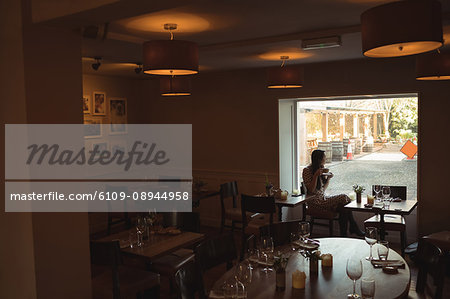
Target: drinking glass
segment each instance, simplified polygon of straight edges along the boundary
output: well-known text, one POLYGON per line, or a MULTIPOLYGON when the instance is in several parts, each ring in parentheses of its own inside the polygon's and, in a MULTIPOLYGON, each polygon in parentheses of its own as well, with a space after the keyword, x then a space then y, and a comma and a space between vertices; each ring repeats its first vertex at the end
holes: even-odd
POLYGON ((362 264, 361 259, 354 257, 352 257, 347 260, 347 264, 346 269, 347 275, 353 282, 353 293, 348 295, 347 297, 350 298, 357 298, 361 297, 356 293, 356 280, 358 280, 362 275, 362 264))
POLYGON ((389 251, 389 245, 388 241, 379 241, 377 246, 378 254, 380 260, 387 260, 389 251))
POLYGON ((366 261, 367 260, 371 261, 373 258, 372 253, 372 249, 373 245, 377 242, 377 228, 373 227, 366 227, 365 232, 365 241, 369 244, 370 248, 370 253, 369 257, 366 257, 366 261))
POLYGON ((299 227, 299 234, 301 238, 302 242, 306 243, 306 239, 310 236, 310 226, 309 222, 300 222, 299 227))
POLYGON ((381 190, 381 185, 373 185, 373 192, 375 193, 375 197, 377 201, 378 202, 379 202, 381 190))
POLYGON ((296 243, 299 239, 299 234, 295 232, 294 232, 290 234, 290 237, 291 247, 294 252, 298 247, 298 245, 296 245, 296 243))
POLYGON ((240 282, 246 287, 251 283, 252 279, 252 271, 250 266, 248 263, 242 262, 244 263, 239 263, 235 268, 235 279, 240 282))
POLYGON ((390 198, 391 191, 389 186, 383 186, 382 189, 382 193, 383 197, 385 200, 390 198))
POLYGON ((273 271, 273 269, 269 267, 269 262, 268 264, 269 259, 269 255, 272 256, 274 249, 273 241, 272 237, 263 237, 260 244, 261 248, 261 252, 265 260, 265 267, 261 270, 266 273, 273 271))
POLYGON ((143 240, 143 233, 144 233, 146 228, 145 219, 142 217, 137 217, 136 222, 136 229, 138 238, 137 245, 138 247, 142 247, 144 245, 143 240))
POLYGON ((363 278, 361 281, 361 288, 362 298, 366 299, 373 298, 374 298, 375 290, 375 282, 373 279, 367 278, 363 278))

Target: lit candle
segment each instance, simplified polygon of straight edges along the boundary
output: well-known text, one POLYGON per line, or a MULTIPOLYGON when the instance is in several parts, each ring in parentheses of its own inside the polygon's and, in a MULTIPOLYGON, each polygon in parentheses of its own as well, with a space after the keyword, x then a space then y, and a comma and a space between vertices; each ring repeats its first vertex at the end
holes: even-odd
POLYGON ((297 270, 292 273, 292 287, 296 289, 304 289, 305 287, 306 276, 305 272, 304 272, 297 270))
POLYGON ((372 204, 373 206, 374 202, 374 196, 370 195, 367 195, 367 202, 368 204, 372 204))
POLYGON ((333 258, 332 254, 324 254, 320 257, 322 257, 322 266, 325 267, 332 267, 333 265, 333 258))
POLYGON ((292 192, 293 195, 299 195, 300 193, 298 189, 293 189, 292 192))
POLYGON ((286 191, 282 191, 281 194, 281 200, 287 200, 288 196, 288 192, 286 191))

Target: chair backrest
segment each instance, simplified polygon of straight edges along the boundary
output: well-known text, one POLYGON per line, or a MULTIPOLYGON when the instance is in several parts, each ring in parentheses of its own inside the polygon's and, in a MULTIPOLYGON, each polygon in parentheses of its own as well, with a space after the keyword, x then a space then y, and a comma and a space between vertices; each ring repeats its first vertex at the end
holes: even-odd
POLYGON ((119 241, 91 241, 90 244, 91 264, 96 265, 108 266, 111 267, 112 276, 112 280, 113 298, 116 299, 120 298, 120 288, 118 267, 122 262, 120 251, 120 246, 119 241))
POLYGON ((195 251, 196 260, 202 273, 207 270, 224 263, 227 263, 227 269, 231 268, 232 261, 237 259, 237 252, 234 239, 233 234, 229 233, 218 236, 212 237, 204 241, 200 244, 196 246, 195 251))
POLYGON ((260 236, 271 236, 274 242, 274 246, 278 246, 290 243, 291 239, 291 233, 299 233, 299 227, 300 219, 295 221, 289 221, 277 223, 274 223, 271 227, 268 225, 260 227, 260 236))
POLYGON ((175 274, 175 283, 177 288, 178 294, 178 298, 183 299, 195 299, 197 298, 202 299, 206 298, 202 276, 195 261, 190 261, 182 266, 175 274))
POLYGON ((163 214, 163 226, 168 227, 166 226, 171 226, 176 227, 184 231, 198 232, 200 228, 200 220, 198 212, 167 212, 163 214))
POLYGON ((444 257, 442 252, 440 248, 430 242, 425 239, 427 238, 421 238, 419 242, 416 258, 416 262, 419 267, 419 271, 417 279, 416 292, 423 293, 427 287, 427 279, 429 274, 432 277, 434 282, 435 288, 433 299, 438 299, 442 298, 442 294, 443 290, 445 274, 445 266, 444 257))
POLYGON ((228 182, 220 185, 220 194, 221 206, 223 211, 225 210, 225 206, 224 202, 226 198, 232 198, 233 208, 237 208, 237 201, 239 193, 238 192, 237 182, 235 181, 231 181, 233 182, 228 182))
POLYGON ((301 182, 300 187, 300 194, 302 195, 306 195, 307 191, 307 190, 306 186, 304 182, 301 182))
POLYGON ((275 200, 273 196, 268 197, 264 196, 253 196, 242 194, 241 197, 241 203, 242 219, 243 227, 247 227, 247 212, 254 213, 262 213, 269 214, 270 218, 270 225, 274 224, 273 223, 273 215, 276 211, 275 200))
MULTIPOLYGON (((405 186, 389 186, 390 188, 391 194, 391 198, 399 198, 402 200, 406 200, 407 198, 407 187, 405 186)), ((372 195, 375 195, 375 193, 373 190, 373 185, 372 187, 372 195)))

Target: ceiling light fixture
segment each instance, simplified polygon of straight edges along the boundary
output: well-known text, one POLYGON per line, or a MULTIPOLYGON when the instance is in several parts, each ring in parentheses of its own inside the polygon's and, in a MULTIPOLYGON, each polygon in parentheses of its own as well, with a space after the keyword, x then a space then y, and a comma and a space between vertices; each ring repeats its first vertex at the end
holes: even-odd
POLYGON ((393 57, 404 56, 422 53, 434 50, 443 45, 441 4, 435 0, 407 0, 388 3, 370 9, 364 12, 361 16, 361 31, 363 54, 369 57, 393 57))
POLYGON ((440 51, 436 51, 436 52, 424 54, 416 57, 416 80, 450 80, 450 52, 441 53, 440 51))
POLYGON ((143 51, 144 73, 158 75, 168 75, 172 76, 177 75, 190 75, 198 73, 198 44, 188 41, 174 40, 172 31, 177 29, 177 24, 165 24, 164 29, 169 31, 170 35, 170 40, 158 40, 148 41, 143 44, 143 51))
POLYGON ((95 57, 93 58, 97 61, 91 65, 94 70, 97 71, 101 65, 101 57, 95 57))
POLYGON ((302 40, 302 49, 305 50, 312 50, 329 48, 338 47, 342 45, 340 36, 333 36, 331 37, 318 38, 312 39, 308 39, 302 40))
POLYGON ((272 68, 268 69, 267 74, 267 79, 268 83, 267 87, 272 89, 279 88, 299 88, 303 86, 303 79, 302 68, 295 66, 285 66, 286 62, 289 58, 289 56, 279 56, 282 61, 281 67, 272 68))
POLYGON ((164 76, 166 77, 161 77, 160 82, 160 92, 162 96, 187 96, 191 95, 190 81, 190 77, 186 77, 164 76))

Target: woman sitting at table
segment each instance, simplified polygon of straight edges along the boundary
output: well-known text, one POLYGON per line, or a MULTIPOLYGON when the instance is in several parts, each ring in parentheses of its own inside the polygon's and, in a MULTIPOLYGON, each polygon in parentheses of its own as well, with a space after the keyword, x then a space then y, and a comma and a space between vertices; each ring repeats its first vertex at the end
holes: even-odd
POLYGON ((329 184, 330 180, 333 176, 332 172, 324 175, 325 171, 324 166, 326 159, 325 152, 321 150, 315 150, 312 152, 311 159, 312 163, 303 169, 302 177, 307 190, 306 201, 309 208, 337 212, 339 213, 339 218, 340 232, 341 236, 346 236, 347 232, 348 222, 350 225, 350 233, 353 233, 359 236, 364 236, 364 232, 359 229, 354 219, 351 211, 344 209, 344 206, 352 200, 345 194, 340 194, 332 196, 325 196, 325 191, 329 184))

